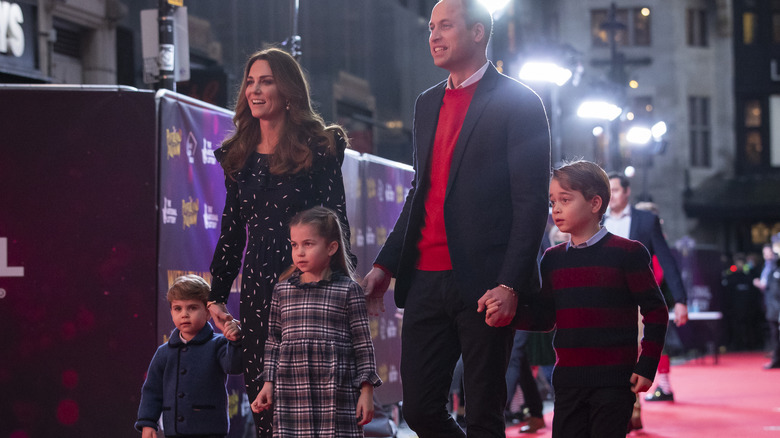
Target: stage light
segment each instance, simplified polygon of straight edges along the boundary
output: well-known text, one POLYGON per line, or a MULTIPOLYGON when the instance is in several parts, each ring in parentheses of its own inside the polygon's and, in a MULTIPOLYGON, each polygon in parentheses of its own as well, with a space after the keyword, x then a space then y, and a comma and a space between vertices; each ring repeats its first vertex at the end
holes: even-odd
POLYGON ((578 117, 585 118, 591 118, 607 120, 611 121, 617 118, 622 112, 622 108, 612 103, 604 101, 584 101, 579 107, 577 111, 578 117))
POLYGON ((662 136, 667 132, 667 128, 666 123, 662 121, 655 124, 651 127, 651 132, 653 137, 656 141, 660 141, 662 136))
POLYGON ((532 82, 549 82, 554 83, 559 86, 563 86, 572 76, 572 70, 560 66, 552 62, 529 61, 523 65, 518 75, 521 80, 532 82))
POLYGON ((641 126, 634 126, 629 129, 626 134, 626 141, 634 144, 641 145, 648 144, 652 137, 651 129, 641 126))

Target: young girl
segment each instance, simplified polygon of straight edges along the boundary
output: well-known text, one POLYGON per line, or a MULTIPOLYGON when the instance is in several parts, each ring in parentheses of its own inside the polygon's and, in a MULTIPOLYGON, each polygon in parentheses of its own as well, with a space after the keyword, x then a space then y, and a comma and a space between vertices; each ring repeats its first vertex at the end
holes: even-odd
POLYGON ((294 265, 284 273, 274 290, 269 321, 269 332, 265 348, 265 366, 260 378, 266 383, 250 407, 258 414, 274 405, 273 437, 329 436, 336 437, 363 437, 362 426, 371 421, 374 413, 372 389, 382 383, 377 375, 364 294, 361 287, 353 279, 353 270, 345 252, 344 237, 339 220, 334 212, 324 207, 317 207, 296 214, 290 221, 290 239, 294 265))

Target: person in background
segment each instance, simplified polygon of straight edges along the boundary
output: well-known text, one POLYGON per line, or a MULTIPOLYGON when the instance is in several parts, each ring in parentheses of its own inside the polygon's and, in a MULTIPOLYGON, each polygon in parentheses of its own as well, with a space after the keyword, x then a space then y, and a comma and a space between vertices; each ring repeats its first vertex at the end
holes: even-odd
POLYGON ((467 431, 469 437, 500 437, 505 435, 506 371, 514 335, 511 323, 518 304, 517 294, 538 290, 538 253, 547 218, 550 159, 550 136, 546 114, 539 96, 523 84, 499 73, 487 59, 487 47, 492 29, 492 16, 479 0, 442 0, 434 5, 429 23, 429 44, 434 63, 449 72, 449 78, 422 93, 415 103, 413 141, 415 170, 412 185, 400 215, 364 281, 370 314, 383 311, 383 296, 395 276, 394 296, 397 307, 404 308, 401 365, 404 416, 410 428, 422 438, 438 436, 464 437, 464 432, 450 415, 446 407, 452 373, 459 356, 463 356, 467 431), (499 311, 484 319, 484 301, 492 297, 500 299, 499 311))
POLYGON ((216 334, 208 322, 210 316, 206 306, 210 288, 205 280, 195 275, 186 275, 176 279, 167 294, 172 319, 176 327, 171 334, 169 340, 158 348, 150 364, 143 387, 136 426, 144 438, 156 438, 163 435, 158 433, 158 421, 161 415, 165 437, 182 437, 217 438, 227 436, 229 429, 228 402, 226 387, 227 374, 241 374, 241 328, 234 320, 224 324, 224 335, 216 334))
POLYGON ((763 252, 765 265, 760 276, 754 284, 764 293, 765 315, 769 328, 769 343, 771 351, 771 361, 763 366, 766 369, 780 369, 780 269, 777 262, 777 247, 780 243, 776 242, 770 245, 765 245, 763 252))
MULTIPOLYGON (((660 218, 652 212, 638 209, 629 204, 631 191, 629 178, 622 174, 614 172, 609 174, 611 198, 603 224, 613 234, 642 243, 655 258, 660 266, 657 273, 663 272, 663 277, 673 299, 674 322, 678 327, 686 324, 688 319, 687 296, 680 272, 662 231, 660 218)), ((647 401, 675 401, 669 376, 671 367, 668 354, 663 354, 660 361, 657 379, 658 384, 654 391, 645 397, 647 401)), ((641 418, 641 399, 638 395, 630 424, 632 429, 643 429, 641 418)))
MULTIPOLYGON (((282 50, 270 48, 252 54, 245 65, 242 84, 236 100, 234 122, 236 130, 214 153, 225 172, 226 200, 221 222, 221 230, 211 263, 212 285, 209 310, 216 325, 220 329, 233 318, 226 306, 232 285, 239 274, 243 260, 239 313, 245 332, 243 359, 245 385, 249 399, 254 401, 264 382, 253 380, 262 373, 264 346, 267 336, 272 291, 281 273, 292 263, 288 225, 289 219, 298 212, 317 206, 325 206, 335 211, 345 230, 349 234, 341 166, 347 142, 346 133, 338 125, 326 126, 321 118, 312 108, 308 85, 300 67, 293 57, 282 50)), ((272 410, 266 410, 254 415, 258 437, 272 437, 272 410)))
MULTIPOLYGON (((600 224, 610 198, 610 187, 607 175, 597 164, 580 160, 566 163, 553 171, 549 192, 553 220, 558 229, 571 235, 570 241, 548 248, 541 261, 542 290, 538 297, 530 296, 530 304, 519 307, 514 326, 519 329, 548 331, 557 327, 554 343, 557 359, 553 373, 555 397, 552 436, 556 438, 580 437, 587 438, 618 438, 626 435, 636 395, 649 389, 656 372, 668 323, 668 310, 650 267, 650 254, 640 243, 611 234, 600 224), (644 330, 641 345, 637 345, 639 313, 643 318, 644 330)), ((488 313, 493 311, 492 300, 488 300, 488 313)))

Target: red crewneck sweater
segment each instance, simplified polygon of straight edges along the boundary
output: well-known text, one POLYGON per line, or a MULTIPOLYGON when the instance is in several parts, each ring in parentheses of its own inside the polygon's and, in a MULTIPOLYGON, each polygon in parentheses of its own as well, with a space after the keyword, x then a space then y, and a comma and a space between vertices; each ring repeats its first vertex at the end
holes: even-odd
POLYGON ((435 271, 452 270, 452 265, 448 248, 443 212, 443 207, 453 152, 456 143, 469 106, 478 84, 477 82, 466 87, 457 89, 447 89, 443 98, 438 121, 430 163, 430 186, 425 202, 425 220, 418 246, 420 255, 417 265, 418 270, 435 271))

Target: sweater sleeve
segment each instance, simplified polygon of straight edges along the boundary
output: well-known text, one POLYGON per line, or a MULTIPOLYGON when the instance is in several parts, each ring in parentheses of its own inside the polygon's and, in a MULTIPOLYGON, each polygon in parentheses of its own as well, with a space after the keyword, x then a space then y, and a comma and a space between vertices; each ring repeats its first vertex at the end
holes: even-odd
POLYGON ((265 382, 269 381, 272 382, 276 380, 276 376, 279 360, 282 333, 281 328, 280 292, 280 288, 287 284, 286 281, 278 284, 274 287, 268 324, 268 336, 265 344, 264 359, 264 367, 259 379, 265 382))
POLYGON ((367 312, 365 296, 361 287, 355 282, 350 282, 348 289, 347 302, 347 315, 350 326, 353 350, 357 367, 357 374, 352 382, 355 387, 360 388, 363 382, 368 382, 375 387, 381 386, 382 382, 376 372, 376 365, 373 345, 371 337, 367 312))
POLYGON ((143 385, 140 404, 138 412, 138 418, 134 427, 140 432, 145 427, 150 427, 158 431, 157 423, 162 413, 163 397, 163 378, 166 360, 165 355, 168 346, 167 343, 159 347, 154 356, 148 368, 146 379, 143 385))
POLYGON ((210 267, 212 277, 211 290, 209 300, 225 304, 228 300, 231 287, 239 272, 246 240, 246 225, 240 214, 240 208, 238 183, 225 174, 226 199, 221 222, 221 230, 210 267))
POLYGON ((521 298, 527 302, 518 306, 518 310, 513 321, 513 327, 518 330, 550 332, 555 326, 556 318, 554 297, 552 287, 550 263, 550 257, 545 253, 540 264, 540 268, 542 279, 541 290, 538 292, 526 294, 521 298))
POLYGON ((242 348, 240 340, 235 342, 229 340, 220 334, 220 336, 218 352, 220 365, 225 374, 242 374, 242 348))
POLYGON ((626 278, 629 289, 640 310, 644 325, 644 330, 641 342, 641 352, 634 372, 653 381, 664 344, 668 321, 668 310, 661 291, 656 283, 650 263, 651 259, 647 250, 641 244, 634 245, 626 258, 626 278))

